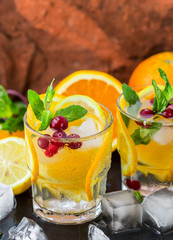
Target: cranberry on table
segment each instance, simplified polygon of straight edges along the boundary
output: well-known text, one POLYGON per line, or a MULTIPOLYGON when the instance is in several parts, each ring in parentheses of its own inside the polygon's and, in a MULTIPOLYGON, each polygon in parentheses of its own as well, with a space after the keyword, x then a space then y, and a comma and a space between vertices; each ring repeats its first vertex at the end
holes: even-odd
POLYGON ((127 178, 126 180, 126 184, 131 190, 132 186, 131 188, 131 182, 132 182, 130 178, 127 178))
POLYGON ((170 108, 168 108, 162 112, 162 116, 166 118, 173 118, 173 110, 170 108))
MULTIPOLYGON (((72 142, 68 144, 68 147, 72 149, 77 149, 81 147, 82 146, 82 142, 72 142)), ((77 134, 71 134, 67 137, 70 138, 79 138, 81 137, 77 134)))
MULTIPOLYGON (((46 149, 47 148, 49 144, 49 140, 43 137, 39 137, 37 141, 38 145, 41 149, 46 149)), ((45 135, 45 136, 49 136, 50 138, 50 135, 46 134, 45 135)))
POLYGON ((65 132, 63 131, 58 131, 54 132, 54 133, 52 137, 53 137, 51 140, 51 144, 55 145, 59 148, 60 148, 64 147, 65 143, 62 142, 58 139, 62 138, 66 138, 67 136, 65 132))
POLYGON ((149 118, 153 116, 154 114, 152 110, 147 108, 146 109, 142 109, 140 112, 140 115, 145 118, 149 118))
POLYGON ((60 130, 58 131, 64 130, 68 128, 68 122, 66 118, 62 116, 58 116, 52 119, 50 124, 50 128, 54 130, 60 130))
POLYGON ((131 183, 131 187, 132 189, 137 191, 140 190, 141 186, 140 182, 137 180, 133 180, 131 183))
POLYGON ((140 182, 137 180, 132 180, 129 178, 127 178, 126 181, 127 188, 128 186, 131 190, 132 189, 136 191, 140 190, 141 186, 140 182))
POLYGON ((44 153, 46 153, 44 154, 48 157, 51 157, 57 153, 58 151, 58 147, 56 145, 50 144, 49 144, 47 148, 44 153))

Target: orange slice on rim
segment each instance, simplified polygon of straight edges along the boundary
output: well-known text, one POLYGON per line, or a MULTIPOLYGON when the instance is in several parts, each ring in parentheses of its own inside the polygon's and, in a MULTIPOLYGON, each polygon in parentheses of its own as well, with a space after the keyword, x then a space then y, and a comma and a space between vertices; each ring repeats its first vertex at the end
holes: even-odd
POLYGON ((134 175, 137 169, 137 158, 138 160, 137 153, 134 143, 126 127, 122 118, 119 110, 117 110, 118 129, 118 142, 117 147, 121 157, 121 164, 122 174, 127 177, 132 176, 134 175))
POLYGON ((98 71, 86 70, 80 70, 82 71, 77 71, 73 73, 60 82, 55 88, 56 93, 61 94, 65 96, 71 96, 69 95, 79 94, 88 96, 92 98, 96 101, 106 106, 112 113, 114 117, 114 130, 113 137, 112 148, 113 152, 116 148, 117 144, 117 134, 116 121, 117 123, 116 114, 116 102, 118 97, 122 91, 122 85, 117 79, 110 75, 106 73, 98 71))

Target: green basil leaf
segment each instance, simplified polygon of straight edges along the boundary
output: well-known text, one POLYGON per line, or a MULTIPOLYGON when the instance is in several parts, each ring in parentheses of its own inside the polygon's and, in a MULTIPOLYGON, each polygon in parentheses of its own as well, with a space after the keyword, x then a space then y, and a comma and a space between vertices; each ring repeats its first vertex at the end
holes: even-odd
POLYGON ((87 112, 87 110, 79 105, 72 105, 68 107, 67 108, 61 109, 57 111, 56 112, 54 116, 54 117, 58 116, 62 116, 66 118, 68 122, 71 122, 79 119, 83 117, 87 112))

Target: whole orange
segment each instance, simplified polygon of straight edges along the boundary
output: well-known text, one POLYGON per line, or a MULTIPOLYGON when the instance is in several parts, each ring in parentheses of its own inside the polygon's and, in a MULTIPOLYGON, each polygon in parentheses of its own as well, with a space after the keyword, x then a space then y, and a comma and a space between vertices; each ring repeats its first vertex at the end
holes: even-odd
POLYGON ((162 84, 164 84, 165 83, 163 79, 161 78, 159 73, 158 68, 161 68, 166 74, 168 78, 170 83, 173 85, 173 52, 161 52, 150 57, 141 62, 135 69, 132 74, 129 80, 129 86, 133 87, 141 85, 150 84, 151 84, 152 80, 154 79, 157 83, 162 84))

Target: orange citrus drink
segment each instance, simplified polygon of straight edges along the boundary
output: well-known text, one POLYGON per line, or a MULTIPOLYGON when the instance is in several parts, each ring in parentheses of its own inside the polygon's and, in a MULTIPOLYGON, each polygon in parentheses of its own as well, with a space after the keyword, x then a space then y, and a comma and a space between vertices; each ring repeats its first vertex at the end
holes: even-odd
MULTIPOLYGON (((53 117, 50 122, 44 130, 40 130, 40 126, 45 123, 37 119, 32 111, 32 102, 29 106, 25 118, 25 128, 27 151, 27 163, 32 174, 33 207, 36 214, 44 219, 55 223, 66 224, 73 224, 85 222, 95 218, 101 213, 101 196, 105 193, 106 185, 106 179, 107 173, 110 167, 111 159, 113 127, 112 124, 113 120, 110 111, 104 106, 99 104, 89 97, 81 95, 75 95, 67 97, 55 94, 52 100, 50 111, 53 117), (83 110, 86 113, 82 116, 79 116, 83 110), (80 112, 75 110, 79 108, 80 112), (78 119, 75 118, 78 114, 78 119)), ((46 95, 41 95, 40 99, 44 99, 46 95)))
POLYGON ((144 197, 145 196, 157 190, 173 185, 173 119, 172 90, 171 85, 167 82, 166 86, 158 85, 154 82, 152 82, 153 86, 131 88, 126 85, 123 92, 120 96, 117 102, 118 136, 118 150, 121 158, 122 180, 122 188, 129 188, 140 191, 144 197), (133 95, 133 99, 128 97, 133 95))

